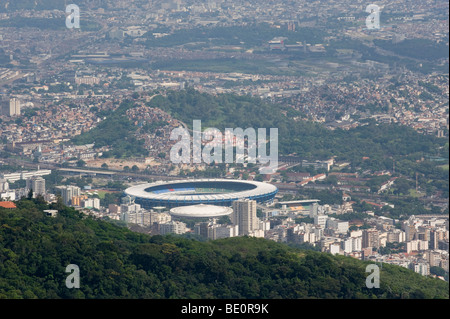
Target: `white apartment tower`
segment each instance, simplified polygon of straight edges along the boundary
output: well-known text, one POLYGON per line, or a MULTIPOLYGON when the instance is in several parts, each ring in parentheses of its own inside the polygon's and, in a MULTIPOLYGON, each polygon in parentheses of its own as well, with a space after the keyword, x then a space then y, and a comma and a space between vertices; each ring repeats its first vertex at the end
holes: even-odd
POLYGON ((164 224, 160 224, 159 226, 160 230, 160 234, 163 235, 171 233, 178 234, 182 234, 186 233, 188 229, 187 228, 185 223, 178 221, 171 221, 169 222, 164 224))
POLYGON ((314 218, 317 214, 318 216, 318 211, 319 205, 316 203, 312 203, 310 207, 309 217, 312 218, 314 218))
POLYGON ((248 235, 259 228, 259 220, 257 217, 257 204, 255 200, 250 200, 244 199, 242 200, 237 200, 232 203, 233 212, 231 216, 232 223, 239 226, 239 235, 248 235))
POLYGON ((46 194, 45 183, 46 182, 44 178, 40 177, 33 177, 26 180, 26 188, 33 191, 33 197, 36 198, 36 196, 41 195, 43 195, 42 196, 46 194))
POLYGON ((319 225, 323 228, 326 228, 326 225, 328 217, 327 215, 315 215, 314 218, 314 223, 315 225, 319 225))
POLYGON ((9 190, 9 184, 5 179, 1 179, 0 177, 0 192, 7 191, 9 190))
POLYGON ((21 105, 19 100, 15 98, 11 98, 9 102, 9 116, 20 116, 21 112, 21 105))

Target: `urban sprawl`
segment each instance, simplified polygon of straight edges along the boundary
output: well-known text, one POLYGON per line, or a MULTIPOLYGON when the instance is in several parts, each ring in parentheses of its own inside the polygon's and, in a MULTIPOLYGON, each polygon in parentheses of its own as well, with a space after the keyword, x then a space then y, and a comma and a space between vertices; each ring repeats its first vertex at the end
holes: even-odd
MULTIPOLYGON (((40 198, 49 203, 61 202, 86 214, 127 226, 135 231, 156 235, 172 234, 197 236, 203 240, 240 236, 252 236, 375 262, 396 264, 428 277, 431 267, 440 267, 448 273, 449 230, 448 195, 440 191, 427 191, 420 187, 420 171, 412 178, 402 176, 413 186, 406 190, 421 200, 428 213, 383 217, 383 209, 396 206, 390 201, 399 197, 395 160, 389 170, 361 170, 335 158, 305 158, 300 154, 280 154, 278 171, 271 174, 259 175, 255 164, 173 164, 169 155, 174 142, 169 139, 172 129, 188 126, 171 113, 152 106, 153 99, 166 98, 173 92, 193 90, 214 96, 225 94, 255 97, 274 104, 288 105, 299 119, 323 124, 330 131, 355 129, 371 123, 403 125, 430 137, 449 138, 448 57, 439 58, 433 71, 423 71, 430 66, 415 57, 405 59, 380 47, 385 43, 401 45, 412 38, 448 46, 448 3, 444 1, 376 1, 381 9, 381 29, 374 31, 366 29, 366 1, 232 1, 113 1, 94 1, 80 3, 81 17, 79 29, 67 29, 65 8, 11 11, 0 7, 0 207, 14 210, 17 201, 24 197, 40 198), (238 200, 230 216, 203 219, 175 217, 167 207, 144 208, 122 192, 128 187, 150 181, 181 179, 179 176, 263 181, 275 185, 279 191, 272 203, 260 203, 250 200, 238 200), (135 140, 142 140, 147 156, 109 156, 116 146, 73 143, 72 139, 98 127, 127 100, 135 104, 121 115, 130 121, 135 140), (307 194, 335 191, 340 196, 330 205, 307 194), (302 41, 297 41, 298 30, 315 30, 325 23, 330 31, 325 34, 311 33, 302 41), (239 33, 244 28, 268 35, 255 45, 251 37, 239 33), (358 43, 369 43, 375 38, 380 45, 371 54, 362 53, 358 43), (236 40, 222 41, 219 32, 235 27, 236 40), (393 64, 379 56, 397 59, 393 64), (279 30, 287 36, 271 36, 279 30), (188 44, 181 39, 192 39, 188 44)), ((417 162, 432 161, 448 168, 448 158, 438 157, 417 158, 417 162)), ((58 211, 48 210, 49 219, 58 211)))

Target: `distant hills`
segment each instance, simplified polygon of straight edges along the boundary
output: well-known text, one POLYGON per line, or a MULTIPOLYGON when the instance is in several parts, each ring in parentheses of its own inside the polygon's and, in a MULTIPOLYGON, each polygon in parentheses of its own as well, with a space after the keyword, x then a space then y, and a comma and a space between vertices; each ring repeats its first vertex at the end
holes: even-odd
POLYGON ((32 200, 23 199, 17 202, 18 209, 12 210, 0 209, 0 298, 86 298, 90 299, 117 298, 179 299, 252 298, 290 298, 449 298, 449 284, 437 279, 424 277, 404 268, 391 265, 383 265, 380 277, 380 288, 367 288, 365 283, 367 263, 353 258, 292 248, 286 245, 263 239, 241 237, 205 242, 173 236, 152 236, 136 233, 108 222, 87 217, 59 203, 48 206, 40 198, 32 200), (64 283, 68 274, 64 271, 69 264, 76 264, 80 270, 80 288, 68 289, 64 283), (58 217, 46 217, 42 210, 50 208, 58 210, 58 217))

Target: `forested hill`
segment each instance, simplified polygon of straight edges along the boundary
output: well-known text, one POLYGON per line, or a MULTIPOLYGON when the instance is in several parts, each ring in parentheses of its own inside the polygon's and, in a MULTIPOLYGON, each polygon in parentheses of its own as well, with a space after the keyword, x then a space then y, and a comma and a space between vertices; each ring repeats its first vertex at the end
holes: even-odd
POLYGON ((215 127, 223 132, 225 128, 278 128, 279 132, 279 152, 284 155, 295 153, 305 158, 318 159, 326 159, 336 155, 338 160, 347 160, 352 162, 355 166, 361 164, 363 157, 369 157, 373 165, 379 165, 381 169, 387 169, 382 165, 387 164, 388 168, 392 168, 392 160, 385 160, 392 157, 398 159, 413 155, 413 161, 425 155, 439 155, 448 157, 448 140, 420 134, 411 128, 399 125, 378 124, 373 123, 346 131, 339 129, 333 131, 326 129, 323 125, 303 120, 293 120, 299 115, 297 111, 282 105, 269 103, 257 98, 227 94, 222 94, 215 96, 189 89, 184 91, 174 91, 168 92, 166 97, 158 96, 148 103, 149 106, 161 108, 191 127, 194 120, 202 120, 202 128, 215 127))
POLYGON ((0 208, 0 298, 268 298, 449 298, 448 283, 435 279, 423 277, 407 269, 390 265, 383 265, 380 278, 380 288, 367 289, 365 284, 367 263, 347 257, 291 248, 286 245, 263 239, 240 237, 207 242, 203 242, 177 237, 150 236, 133 232, 108 222, 86 217, 60 203, 48 206, 40 199, 31 200, 23 199, 17 202, 18 209, 9 210, 0 208), (65 269, 70 264, 77 264, 80 270, 80 289, 65 287, 66 276, 65 269), (46 217, 42 211, 47 208, 59 209, 58 217, 46 217))

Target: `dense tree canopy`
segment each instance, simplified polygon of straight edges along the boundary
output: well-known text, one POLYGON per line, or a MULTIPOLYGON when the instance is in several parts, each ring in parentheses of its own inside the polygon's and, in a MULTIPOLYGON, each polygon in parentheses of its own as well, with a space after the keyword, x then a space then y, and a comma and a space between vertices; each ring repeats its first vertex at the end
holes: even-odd
POLYGON ((256 298, 448 298, 448 284, 439 280, 421 276, 407 269, 390 265, 384 265, 381 272, 381 288, 368 290, 365 285, 367 263, 352 258, 290 247, 286 245, 263 239, 242 237, 205 242, 173 236, 150 236, 132 232, 126 228, 85 216, 59 203, 48 206, 42 199, 23 199, 17 202, 18 209, 12 210, 0 209, 0 298, 256 298), (77 264, 80 270, 80 289, 69 289, 64 285, 67 274, 64 269, 70 264, 77 264), (46 217, 42 210, 50 208, 59 210, 58 217, 46 217))

